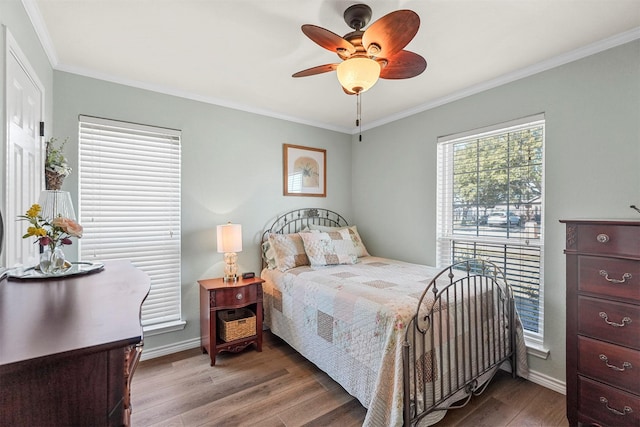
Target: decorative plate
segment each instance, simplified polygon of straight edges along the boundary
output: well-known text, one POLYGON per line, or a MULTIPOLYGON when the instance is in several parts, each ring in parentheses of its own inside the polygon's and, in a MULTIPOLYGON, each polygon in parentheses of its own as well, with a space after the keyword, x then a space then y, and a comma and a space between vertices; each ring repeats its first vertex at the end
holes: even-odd
POLYGON ((83 262, 71 262, 65 261, 65 270, 54 273, 42 273, 38 266, 25 269, 16 268, 8 270, 7 272, 9 280, 31 280, 54 279, 58 279, 95 273, 104 270, 104 264, 99 262, 95 263, 83 262))

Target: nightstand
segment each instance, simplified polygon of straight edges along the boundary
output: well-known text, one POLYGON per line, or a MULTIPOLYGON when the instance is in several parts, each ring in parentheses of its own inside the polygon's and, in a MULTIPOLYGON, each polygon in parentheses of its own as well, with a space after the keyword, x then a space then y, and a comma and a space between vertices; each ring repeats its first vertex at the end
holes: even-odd
POLYGON ((263 310, 262 306, 263 298, 262 287, 263 279, 256 277, 249 279, 240 279, 236 282, 224 282, 222 278, 202 280, 198 281, 200 288, 200 310, 201 344, 202 350, 210 355, 211 366, 215 366, 215 359, 217 354, 223 351, 238 352, 255 342, 257 351, 262 351, 262 328, 263 310), (256 314, 256 334, 246 337, 227 342, 223 341, 218 334, 218 310, 239 309, 248 308, 256 314))

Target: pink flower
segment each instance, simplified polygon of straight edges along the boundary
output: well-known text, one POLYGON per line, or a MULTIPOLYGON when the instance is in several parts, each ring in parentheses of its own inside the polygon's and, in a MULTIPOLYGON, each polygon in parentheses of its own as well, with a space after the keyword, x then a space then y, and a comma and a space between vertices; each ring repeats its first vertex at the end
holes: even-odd
POLYGON ((39 244, 42 246, 46 246, 50 244, 52 240, 51 239, 49 236, 44 236, 39 239, 39 244))
POLYGON ((52 222, 52 226, 60 228, 64 232, 71 236, 80 238, 82 237, 83 227, 72 219, 61 217, 55 217, 52 222))

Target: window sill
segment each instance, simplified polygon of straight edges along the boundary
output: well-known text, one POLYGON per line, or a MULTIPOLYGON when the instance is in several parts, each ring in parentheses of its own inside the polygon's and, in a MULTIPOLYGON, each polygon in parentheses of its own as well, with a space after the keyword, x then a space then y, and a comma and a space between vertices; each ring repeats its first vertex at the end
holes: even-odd
POLYGON ((160 324, 155 325, 143 326, 144 337, 146 337, 183 330, 186 326, 186 321, 178 320, 179 321, 168 322, 160 324))
POLYGON ((545 360, 549 357, 550 351, 550 350, 540 345, 529 342, 524 341, 526 342, 527 354, 544 360, 545 360))

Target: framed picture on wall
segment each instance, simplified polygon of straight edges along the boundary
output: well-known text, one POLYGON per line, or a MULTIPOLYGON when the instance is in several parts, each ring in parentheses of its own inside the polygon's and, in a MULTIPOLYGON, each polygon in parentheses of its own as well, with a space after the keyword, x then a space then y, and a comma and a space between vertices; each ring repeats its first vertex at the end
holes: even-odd
POLYGON ((295 145, 283 144, 284 186, 284 196, 305 196, 326 197, 326 149, 320 149, 295 145))

